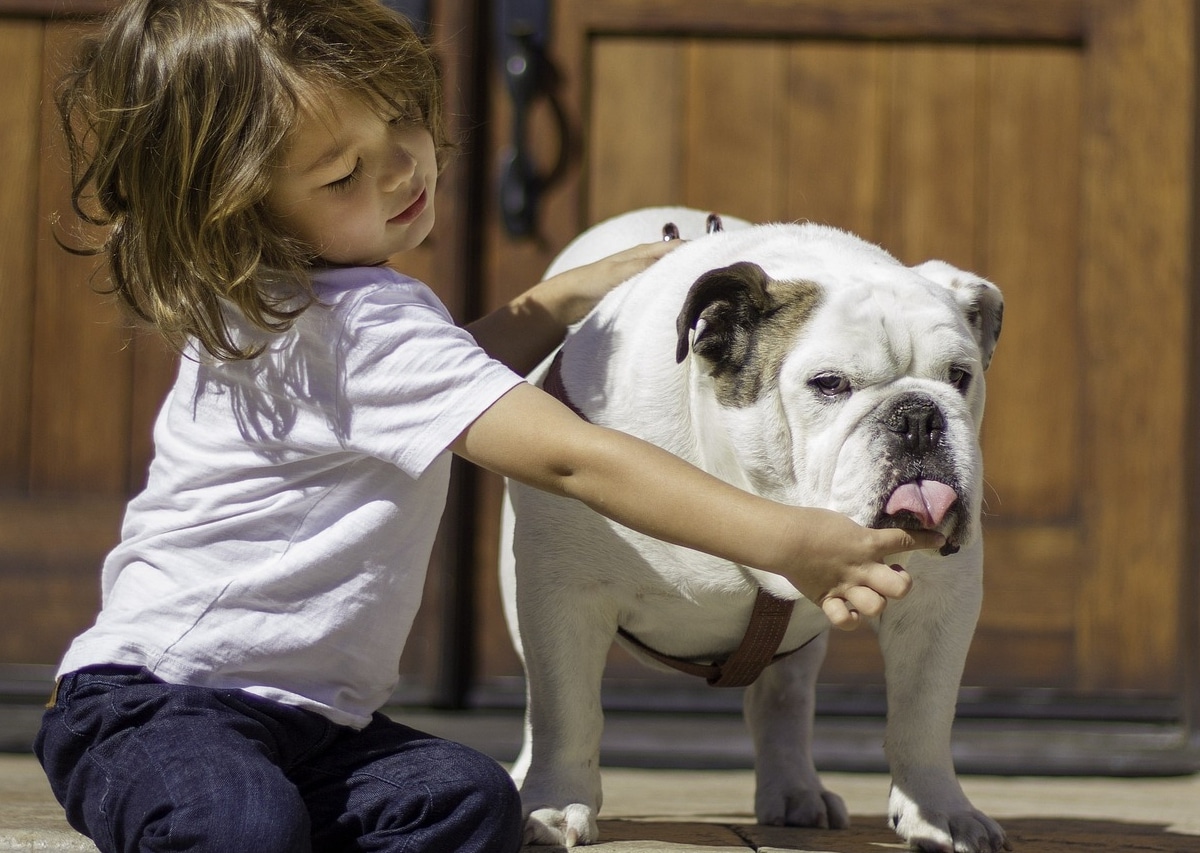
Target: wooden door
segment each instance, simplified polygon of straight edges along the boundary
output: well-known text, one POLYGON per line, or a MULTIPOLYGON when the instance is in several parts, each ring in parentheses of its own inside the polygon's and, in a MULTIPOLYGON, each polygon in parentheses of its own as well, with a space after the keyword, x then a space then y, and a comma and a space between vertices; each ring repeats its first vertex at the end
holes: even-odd
MULTIPOLYGON (((53 104, 53 88, 82 34, 94 26, 94 16, 112 6, 111 0, 0 0, 0 52, 11 79, 0 91, 0 161, 0 358, 0 642, 0 696, 47 696, 55 667, 72 638, 92 623, 99 606, 99 571, 104 556, 117 540, 125 503, 142 486, 152 449, 150 426, 174 374, 175 359, 155 338, 130 328, 111 298, 103 295, 104 271, 98 260, 70 255, 57 245, 54 235, 73 240, 68 180, 53 104)), ((425 600, 403 660, 401 697, 407 701, 453 703, 460 694, 466 656, 456 645, 458 601, 452 566, 458 558, 459 523, 466 515, 451 511, 427 586, 425 600)), ((439 234, 426 245, 393 261, 400 269, 431 284, 458 317, 466 313, 477 267, 464 244, 475 233, 466 216, 470 158, 461 169, 449 171, 439 187, 439 234)), ((473 12, 456 2, 429 5, 437 19, 430 35, 446 55, 447 107, 453 132, 464 134, 474 113, 475 39, 482 37, 473 12)), ((457 510, 465 498, 459 492, 450 503, 457 510)))
MULTIPOLYGON (((991 374, 983 440, 986 470, 986 596, 964 683, 964 705, 982 701, 1000 713, 1029 713, 1031 699, 1064 713, 1080 698, 1107 714, 1148 713, 1179 720, 1187 715, 1197 666, 1194 439, 1193 300, 1195 10, 1190 0, 743 0, 734 3, 683 0, 561 0, 553 5, 553 58, 577 156, 565 179, 545 195, 537 239, 514 241, 492 226, 486 296, 495 305, 535 277, 553 252, 587 224, 640 205, 683 204, 759 220, 817 220, 854 230, 911 264, 935 256, 980 273, 1000 285, 1008 301, 1005 327, 991 374)), ((822 680, 833 695, 877 697, 882 665, 872 636, 836 636, 822 680)), ((482 610, 482 690, 502 693, 520 680, 492 602, 482 610)), ((681 683, 637 667, 618 653, 608 671, 650 698, 681 683)), ((479 583, 492 584, 491 536, 484 513, 479 583)), ((545 160, 559 147, 545 115, 545 160)), ((688 701, 695 708, 719 701, 698 688, 688 701)), ((505 128, 503 94, 497 91, 498 128, 505 128)))
POLYGON ((124 498, 133 485, 135 458, 146 462, 148 397, 161 396, 166 358, 144 339, 136 339, 122 328, 109 301, 91 291, 93 262, 66 254, 56 246, 51 225, 55 213, 67 210, 60 148, 55 147, 50 77, 65 49, 78 35, 77 25, 33 17, 0 19, 5 61, 15 77, 0 95, 10 120, 4 124, 6 179, 17 183, 2 197, 5 247, 0 272, 0 340, 6 367, 0 388, 0 584, 0 661, 19 664, 50 664, 60 655, 70 634, 88 623, 98 604, 97 560, 114 540, 124 498))

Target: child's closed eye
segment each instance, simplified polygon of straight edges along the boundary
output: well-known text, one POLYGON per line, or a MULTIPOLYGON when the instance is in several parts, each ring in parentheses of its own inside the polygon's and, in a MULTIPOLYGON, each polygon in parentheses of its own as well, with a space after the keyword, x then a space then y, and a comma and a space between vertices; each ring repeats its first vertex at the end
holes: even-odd
POLYGON ((352 171, 343 177, 327 184, 326 188, 336 192, 340 192, 348 190, 359 178, 361 171, 362 162, 358 159, 352 171))

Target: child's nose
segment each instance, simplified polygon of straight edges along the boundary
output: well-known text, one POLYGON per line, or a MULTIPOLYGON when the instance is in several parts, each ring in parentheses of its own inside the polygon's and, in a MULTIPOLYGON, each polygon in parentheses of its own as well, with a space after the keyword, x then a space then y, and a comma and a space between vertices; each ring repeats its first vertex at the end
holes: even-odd
POLYGON ((392 152, 388 160, 383 178, 385 190, 392 191, 401 188, 411 180, 415 173, 416 159, 405 147, 397 145, 392 152))

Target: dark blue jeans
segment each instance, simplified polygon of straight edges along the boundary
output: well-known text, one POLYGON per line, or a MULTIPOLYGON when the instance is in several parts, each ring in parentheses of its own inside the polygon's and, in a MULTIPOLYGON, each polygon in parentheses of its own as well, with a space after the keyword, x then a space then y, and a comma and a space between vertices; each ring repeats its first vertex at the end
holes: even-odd
POLYGON ((98 666, 63 677, 34 747, 72 827, 92 838, 103 853, 146 851, 211 851, 215 853, 308 853, 312 851, 390 851, 410 853, 514 853, 521 847, 522 821, 519 798, 511 779, 495 761, 466 747, 410 729, 379 715, 362 731, 333 724, 322 716, 237 691, 167 685, 142 669, 98 666))

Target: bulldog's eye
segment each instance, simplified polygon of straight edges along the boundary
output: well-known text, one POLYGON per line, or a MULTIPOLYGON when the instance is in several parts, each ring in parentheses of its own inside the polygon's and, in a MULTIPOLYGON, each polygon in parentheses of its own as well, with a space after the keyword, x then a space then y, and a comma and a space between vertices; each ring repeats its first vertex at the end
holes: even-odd
POLYGON ((837 374, 827 373, 818 375, 809 381, 809 385, 823 396, 833 398, 848 393, 851 389, 849 379, 837 374))
POLYGON ((956 367, 950 369, 948 378, 951 385, 955 387, 959 392, 965 395, 969 389, 972 378, 971 374, 967 369, 956 367))

